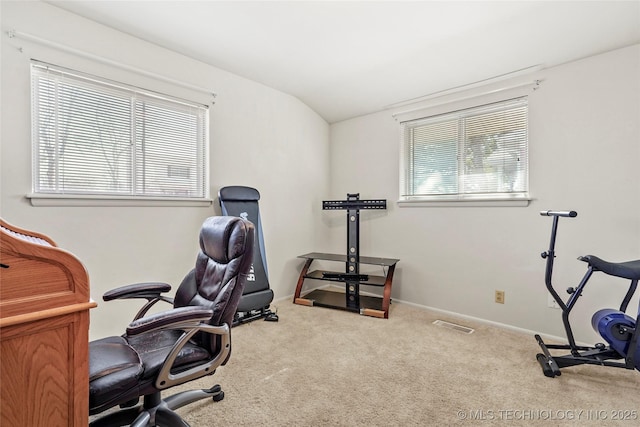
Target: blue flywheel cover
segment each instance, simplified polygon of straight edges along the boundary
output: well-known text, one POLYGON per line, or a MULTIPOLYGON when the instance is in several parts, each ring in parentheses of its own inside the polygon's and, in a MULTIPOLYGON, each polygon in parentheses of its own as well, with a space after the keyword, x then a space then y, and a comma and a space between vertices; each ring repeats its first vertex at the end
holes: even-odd
MULTIPOLYGON (((618 310, 612 309, 603 309, 596 312, 592 318, 592 328, 598 333, 610 344, 611 348, 615 350, 624 357, 628 351, 631 334, 620 334, 618 326, 622 326, 630 328, 635 328, 635 320, 626 314, 618 310)), ((635 363, 637 368, 640 364, 640 359, 635 363)), ((639 354, 640 347, 635 353, 639 354)), ((640 340, 637 344, 640 346, 640 340)))

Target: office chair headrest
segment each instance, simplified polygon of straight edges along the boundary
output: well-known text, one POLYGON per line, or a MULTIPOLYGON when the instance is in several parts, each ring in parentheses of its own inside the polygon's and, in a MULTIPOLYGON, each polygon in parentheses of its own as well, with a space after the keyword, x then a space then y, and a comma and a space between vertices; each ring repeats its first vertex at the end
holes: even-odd
POLYGON ((205 219, 200 234, 200 245, 202 252, 214 260, 222 264, 226 264, 239 256, 243 255, 246 245, 247 236, 250 232, 246 222, 240 218, 227 216, 216 216, 205 219))

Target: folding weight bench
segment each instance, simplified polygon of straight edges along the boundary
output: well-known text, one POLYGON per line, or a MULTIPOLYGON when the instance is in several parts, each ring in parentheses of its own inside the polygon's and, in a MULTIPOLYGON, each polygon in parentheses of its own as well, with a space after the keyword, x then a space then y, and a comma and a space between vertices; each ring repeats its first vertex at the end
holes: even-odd
POLYGON ((228 186, 220 189, 218 196, 223 215, 240 217, 253 223, 256 230, 256 243, 254 247, 254 255, 252 269, 248 278, 233 321, 233 326, 262 318, 267 321, 278 321, 278 315, 269 308, 274 296, 269 284, 264 242, 258 202, 260 198, 259 191, 251 187, 239 186, 228 186))

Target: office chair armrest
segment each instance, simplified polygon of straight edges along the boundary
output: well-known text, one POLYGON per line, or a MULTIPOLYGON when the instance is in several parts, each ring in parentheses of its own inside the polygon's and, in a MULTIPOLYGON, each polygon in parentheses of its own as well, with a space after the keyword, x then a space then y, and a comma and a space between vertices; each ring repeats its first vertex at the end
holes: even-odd
POLYGON ((171 290, 171 285, 160 282, 145 282, 122 286, 108 291, 103 296, 103 301, 109 301, 119 299, 146 299, 147 303, 142 307, 134 317, 135 321, 145 316, 149 309, 159 301, 165 301, 173 306, 173 299, 162 295, 162 293, 167 292, 171 290))
POLYGON ((207 323, 213 314, 213 310, 202 307, 188 306, 150 315, 144 318, 133 321, 127 328, 126 333, 130 336, 163 329, 172 329, 183 330, 182 334, 168 354, 156 379, 155 386, 159 389, 164 389, 214 372, 217 367, 225 363, 230 353, 230 329, 229 325, 214 326, 207 323), (172 368, 179 353, 194 335, 199 332, 220 336, 220 351, 202 364, 177 372, 172 372, 172 368))
POLYGON ((200 326, 200 322, 207 322, 213 314, 213 310, 201 307, 193 306, 181 307, 147 316, 133 321, 129 325, 126 330, 127 335, 131 336, 156 330, 165 329, 184 329, 189 330, 200 326))
POLYGON ((122 286, 108 291, 103 295, 103 301, 109 301, 117 299, 140 298, 148 299, 152 298, 160 298, 161 294, 171 290, 171 285, 160 282, 147 282, 143 283, 139 283, 122 286))
POLYGON ((225 364, 228 359, 231 348, 231 331, 229 325, 225 323, 219 326, 210 325, 203 322, 189 330, 181 325, 178 325, 177 329, 183 329, 184 332, 174 345, 171 351, 167 356, 160 370, 156 379, 155 386, 159 389, 163 389, 211 374, 220 366, 225 364), (196 333, 204 333, 219 336, 219 350, 208 360, 205 363, 193 366, 185 370, 181 369, 173 371, 175 361, 182 349, 196 333))

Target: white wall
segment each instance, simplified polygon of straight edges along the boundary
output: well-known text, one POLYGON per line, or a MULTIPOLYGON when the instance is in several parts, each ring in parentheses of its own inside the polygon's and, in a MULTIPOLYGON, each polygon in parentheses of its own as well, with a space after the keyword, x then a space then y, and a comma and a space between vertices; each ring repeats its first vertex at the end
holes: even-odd
MULTIPOLYGON (((101 303, 100 294, 114 286, 145 280, 166 281, 176 285, 194 262, 196 233, 204 217, 220 213, 216 202, 209 208, 141 207, 32 207, 24 196, 31 191, 29 57, 165 91, 175 91, 175 87, 49 48, 7 37, 6 30, 14 29, 196 85, 211 88, 220 94, 211 110, 211 196, 223 185, 247 185, 259 188, 270 278, 277 298, 293 294, 301 262, 296 255, 312 251, 345 251, 345 213, 322 211, 320 201, 358 191, 362 198, 387 198, 387 211, 366 211, 361 214, 361 254, 399 258, 392 298, 554 335, 562 335, 559 311, 547 307, 547 294, 543 283, 544 263, 538 255, 547 248, 550 220, 537 214, 542 209, 575 209, 580 213, 577 219, 561 221, 555 279, 561 289, 575 284, 585 267, 574 258, 591 252, 611 261, 640 258, 640 181, 636 172, 640 159, 640 46, 630 47, 539 72, 544 86, 530 96, 530 181, 533 200, 527 208, 510 207, 400 208, 394 203, 398 197, 398 123, 389 110, 330 125, 299 101, 285 94, 88 21, 41 2, 1 2, 2 23, 1 174, 0 215, 12 224, 46 233, 83 260, 91 276, 92 295, 101 305, 92 311, 91 338, 121 332, 137 304, 101 303), (500 306, 492 301, 495 289, 506 291, 506 303, 500 306)), ((575 327, 579 340, 592 341, 589 317, 597 308, 618 304, 626 284, 596 276, 575 311, 575 327)), ((191 98, 202 94, 184 93, 191 98)))
POLYGON ((197 232, 205 217, 220 213, 217 198, 210 207, 33 207, 25 197, 31 190, 31 145, 29 60, 34 58, 147 88, 207 102, 208 96, 32 42, 8 37, 7 31, 16 30, 102 57, 216 91, 219 95, 210 110, 211 136, 211 196, 215 198, 219 187, 230 185, 251 185, 261 192, 260 202, 271 285, 277 298, 293 294, 301 262, 295 256, 312 250, 325 235, 320 228, 320 201, 328 191, 329 125, 305 105, 293 97, 97 24, 41 2, 1 2, 2 21, 1 116, 1 215, 9 223, 49 235, 63 248, 70 250, 83 261, 90 275, 92 296, 100 305, 91 312, 91 338, 121 333, 139 305, 120 302, 103 303, 101 294, 115 286, 142 281, 166 281, 177 287, 184 274, 192 267, 197 251, 197 232))
MULTIPOLYGON (((347 192, 359 192, 362 198, 387 198, 388 208, 386 212, 366 211, 361 212, 361 255, 400 258, 392 293, 394 299, 432 307, 548 334, 564 336, 559 310, 548 308, 544 276, 544 263, 539 254, 548 248, 551 220, 538 214, 541 209, 572 209, 579 212, 578 218, 561 220, 558 238, 555 281, 560 289, 576 285, 587 265, 576 260, 578 255, 594 254, 614 262, 640 258, 640 180, 638 174, 640 159, 640 46, 636 45, 539 72, 537 77, 544 79, 542 88, 530 94, 530 189, 533 198, 528 207, 398 207, 399 124, 391 115, 411 106, 381 112, 333 124, 331 128, 331 195, 336 198, 344 197, 347 192), (494 303, 494 290, 504 290, 507 298, 504 305, 494 303)), ((590 315, 600 308, 619 305, 627 285, 626 281, 606 279, 599 273, 587 289, 572 315, 577 338, 590 343, 595 337, 590 326, 590 315)), ((333 246, 325 249, 343 251, 346 219, 334 212, 326 212, 322 222, 331 228, 333 246)), ((429 110, 455 109, 463 105, 459 103, 429 110)), ((463 103, 483 102, 483 97, 463 103)))

